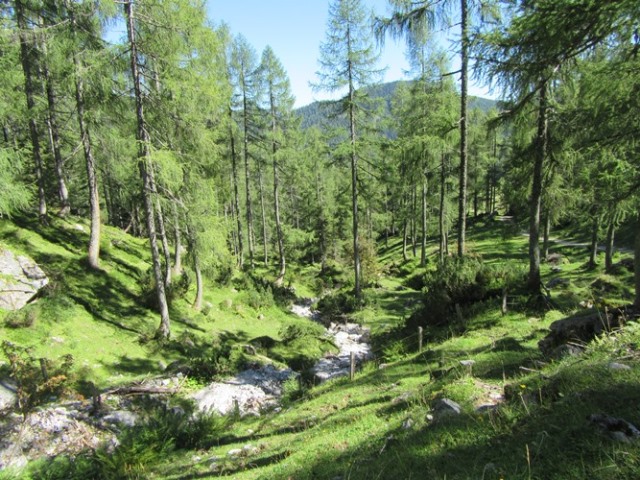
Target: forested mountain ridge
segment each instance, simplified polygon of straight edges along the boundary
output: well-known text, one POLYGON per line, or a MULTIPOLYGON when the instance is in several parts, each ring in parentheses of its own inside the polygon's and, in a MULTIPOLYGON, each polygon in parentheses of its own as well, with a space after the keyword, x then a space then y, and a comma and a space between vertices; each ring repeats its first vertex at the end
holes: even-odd
MULTIPOLYGON (((321 127, 329 127, 339 125, 344 125, 345 120, 340 120, 336 118, 340 107, 333 101, 316 101, 306 105, 295 109, 294 111, 301 119, 301 127, 304 129, 314 126, 321 127)), ((386 115, 391 116, 393 99, 399 85, 410 86, 412 81, 393 81, 372 86, 364 87, 363 92, 371 98, 381 100, 384 106, 386 115)), ((470 110, 478 109, 485 113, 498 106, 498 101, 486 98, 472 96, 469 99, 469 106, 470 110)))

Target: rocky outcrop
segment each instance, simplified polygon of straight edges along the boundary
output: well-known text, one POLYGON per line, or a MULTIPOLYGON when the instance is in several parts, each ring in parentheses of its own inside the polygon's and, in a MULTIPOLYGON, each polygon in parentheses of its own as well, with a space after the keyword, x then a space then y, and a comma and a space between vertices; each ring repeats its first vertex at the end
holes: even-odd
POLYGON ((637 318, 639 315, 630 308, 625 308, 612 311, 600 311, 587 315, 580 315, 567 318, 553 322, 550 326, 550 331, 548 335, 538 343, 540 349, 545 355, 554 356, 554 352, 560 347, 569 344, 583 345, 605 332, 619 328, 625 321, 637 318))
POLYGON ((20 255, 16 256, 13 252, 0 246, 0 308, 7 310, 18 310, 26 305, 38 292, 42 288, 48 284, 48 278, 39 266, 31 259, 25 256, 20 255))

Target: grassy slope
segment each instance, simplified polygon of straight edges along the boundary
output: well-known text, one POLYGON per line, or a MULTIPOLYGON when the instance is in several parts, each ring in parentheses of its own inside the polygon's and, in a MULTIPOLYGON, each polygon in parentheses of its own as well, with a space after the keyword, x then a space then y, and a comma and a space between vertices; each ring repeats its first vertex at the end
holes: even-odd
MULTIPOLYGON (((586 250, 560 248, 554 249, 568 256, 563 269, 573 283, 553 292, 553 298, 559 309, 538 317, 523 311, 501 315, 496 301, 478 310, 478 314, 468 319, 464 329, 455 329, 431 342, 426 352, 415 354, 415 337, 402 342, 375 342, 394 360, 381 370, 375 362, 365 367, 353 383, 343 378, 312 389, 282 413, 239 421, 218 447, 192 455, 181 451, 153 470, 153 478, 189 479, 211 478, 221 474, 240 479, 331 478, 374 479, 445 478, 449 479, 552 478, 637 478, 640 473, 639 448, 636 444, 616 443, 587 423, 586 416, 602 411, 640 424, 637 408, 640 374, 635 347, 640 331, 630 326, 624 334, 605 338, 593 344, 584 356, 544 364, 536 343, 546 335, 549 324, 575 310, 574 299, 583 298, 590 283, 603 275, 585 270, 586 250), (433 424, 428 419, 434 398, 448 397, 462 404, 463 415, 433 424), (504 391, 506 385, 512 396, 493 414, 475 414, 475 407, 488 401, 493 393, 504 391), (250 444, 259 451, 245 457, 230 458, 226 452, 250 444), (612 370, 607 366, 613 359, 630 365, 632 370, 612 370), (476 360, 471 371, 458 362, 464 359, 476 360)), ((386 278, 378 289, 366 293, 376 300, 357 316, 381 334, 410 314, 418 293, 402 288, 397 280, 386 278)), ((474 228, 469 247, 488 261, 525 260, 526 238, 497 223, 474 228)), ((611 279, 622 298, 630 294, 631 277, 627 274, 611 279)), ((398 261, 400 248, 397 244, 380 255, 386 262, 398 261)), ((553 275, 545 265, 544 276, 547 282, 553 275)), ((597 295, 589 291, 586 299, 597 295)))
MULTIPOLYGON (((35 322, 30 328, 7 328, 5 322, 8 312, 0 311, 0 339, 6 339, 23 346, 32 347, 34 356, 54 359, 66 353, 72 353, 81 376, 102 387, 125 383, 161 373, 164 366, 180 358, 175 349, 158 347, 154 342, 144 342, 154 334, 159 322, 159 315, 142 305, 141 294, 144 274, 150 267, 147 241, 129 236, 116 229, 103 226, 101 246, 101 271, 94 272, 84 266, 85 249, 88 239, 88 227, 86 223, 53 218, 50 226, 42 227, 31 221, 19 219, 14 222, 0 219, 0 248, 6 246, 19 253, 31 255, 51 279, 43 296, 28 308, 34 310, 35 322)), ((231 287, 206 290, 205 301, 209 306, 205 314, 192 311, 187 300, 194 297, 193 286, 184 298, 174 301, 171 308, 173 339, 188 334, 207 342, 215 332, 227 332, 242 341, 265 335, 278 339, 280 328, 284 322, 297 321, 293 316, 274 306, 253 309, 245 300, 246 294, 231 287)), ((4 360, 0 351, 0 362, 4 360)))
MULTIPOLYGON (((373 328, 376 353, 386 356, 386 367, 379 370, 377 361, 366 365, 353 383, 341 378, 306 391, 302 399, 289 403, 283 411, 236 421, 217 446, 207 451, 176 451, 159 463, 147 467, 147 478, 193 479, 215 477, 222 473, 238 479, 371 478, 524 479, 639 478, 640 448, 635 444, 615 443, 584 420, 589 414, 603 412, 640 424, 637 403, 640 393, 640 369, 636 350, 640 332, 632 325, 621 335, 600 339, 581 357, 543 364, 536 343, 544 336, 550 323, 574 311, 576 302, 599 295, 588 286, 596 279, 604 280, 612 303, 625 302, 632 284, 629 272, 613 277, 585 270, 586 251, 564 247, 556 249, 566 255, 563 274, 571 279, 571 285, 552 290, 557 309, 540 316, 517 310, 501 316, 497 300, 478 307, 465 323, 446 330, 428 332, 428 348, 417 354, 415 336, 404 340, 392 335, 395 326, 411 314, 421 293, 402 287, 402 278, 384 277, 377 288, 366 292, 370 304, 356 317, 373 328), (463 415, 433 424, 428 419, 433 399, 446 396, 463 405, 463 415), (477 414, 473 409, 507 386, 512 397, 493 414, 477 414), (256 453, 231 458, 226 452, 250 444, 258 448, 256 453), (611 370, 607 365, 612 359, 633 367, 629 370, 611 370), (476 360, 471 370, 458 362, 466 358, 476 360)), ((0 223, 0 240, 30 254, 49 271, 66 272, 53 280, 61 286, 41 300, 42 314, 31 329, 8 330, 0 326, 0 335, 31 343, 41 352, 72 351, 78 360, 91 366, 91 374, 105 382, 123 381, 158 372, 157 363, 169 353, 137 344, 138 332, 149 334, 156 328, 157 316, 137 306, 135 273, 147 267, 145 243, 107 229, 104 242, 108 254, 102 275, 85 272, 79 262, 85 239, 71 225, 60 221, 56 227, 38 234, 18 229, 8 222, 0 223), (106 304, 101 298, 107 285, 114 298, 106 304), (68 248, 57 247, 47 240, 65 241, 68 248), (59 335, 66 341, 52 345, 50 338, 59 335)), ((199 329, 174 321, 175 335, 188 329, 203 337, 218 329, 229 329, 245 338, 267 334, 276 337, 281 323, 290 317, 274 307, 264 312, 266 319, 257 322, 259 312, 242 303, 243 293, 226 289, 209 291, 207 299, 213 306, 208 316, 193 314, 185 303, 174 304, 174 318, 191 317, 199 329)), ((469 249, 490 262, 525 261, 526 238, 500 223, 472 226, 469 249)), ((392 244, 379 255, 387 271, 412 272, 416 261, 401 266, 399 244, 392 244)), ((546 281, 554 275, 545 265, 543 273, 546 281)), ((307 288, 297 288, 307 296, 313 292, 307 288)), ((308 280, 311 271, 300 272, 308 280)))

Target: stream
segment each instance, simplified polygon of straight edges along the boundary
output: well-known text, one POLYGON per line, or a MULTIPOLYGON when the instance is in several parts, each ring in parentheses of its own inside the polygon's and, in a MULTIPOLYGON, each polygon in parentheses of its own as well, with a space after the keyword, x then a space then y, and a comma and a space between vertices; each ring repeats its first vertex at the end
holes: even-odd
MULTIPOLYGON (((224 415, 237 410, 242 415, 260 415, 260 411, 266 408, 277 408, 278 400, 283 392, 283 385, 286 380, 300 375, 290 369, 278 369, 270 364, 243 371, 231 378, 221 382, 215 382, 195 393, 192 397, 201 411, 214 411, 224 415)), ((339 349, 339 353, 326 355, 317 362, 312 369, 315 378, 318 383, 349 374, 351 353, 355 353, 356 365, 361 364, 372 357, 369 339, 369 329, 354 323, 336 323, 332 322, 326 330, 325 334, 339 349)), ((320 314, 312 309, 313 299, 303 299, 291 306, 291 313, 321 323, 320 314)))

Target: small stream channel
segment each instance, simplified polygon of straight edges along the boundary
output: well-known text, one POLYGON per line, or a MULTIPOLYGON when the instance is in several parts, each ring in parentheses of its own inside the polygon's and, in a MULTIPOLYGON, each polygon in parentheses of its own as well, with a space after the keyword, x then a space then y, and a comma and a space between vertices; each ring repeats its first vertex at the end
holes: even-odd
MULTIPOLYGON (((195 393, 193 397, 200 410, 217 412, 221 414, 228 414, 237 409, 241 415, 259 415, 264 408, 276 406, 283 391, 283 385, 286 380, 299 374, 289 369, 278 369, 271 365, 266 365, 258 368, 248 369, 225 381, 213 383, 195 393)), ((339 323, 331 322, 325 333, 339 349, 338 353, 326 355, 318 361, 312 369, 312 373, 319 383, 336 377, 348 375, 350 370, 350 358, 353 351, 357 366, 371 358, 370 330, 355 323, 339 323)), ((318 312, 312 309, 313 299, 301 299, 291 307, 292 313, 322 324, 321 318, 318 312)))

